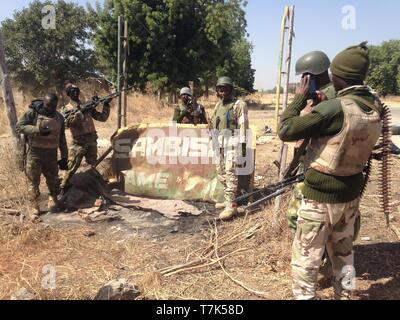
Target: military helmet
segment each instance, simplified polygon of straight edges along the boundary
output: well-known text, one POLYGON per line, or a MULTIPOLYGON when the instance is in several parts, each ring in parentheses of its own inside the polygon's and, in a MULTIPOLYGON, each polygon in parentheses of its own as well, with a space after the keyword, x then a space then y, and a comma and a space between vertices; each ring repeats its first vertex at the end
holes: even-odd
POLYGON ((193 96, 192 91, 191 89, 187 87, 183 87, 180 91, 180 96, 185 95, 191 96, 191 97, 193 96))
POLYGON ((329 69, 331 63, 329 58, 324 52, 318 51, 314 51, 309 53, 308 53, 300 58, 296 63, 295 69, 296 71, 296 75, 300 75, 302 74, 309 73, 315 75, 321 74, 329 69))
POLYGON ((216 87, 223 86, 228 86, 233 87, 233 82, 231 78, 224 76, 225 77, 221 77, 218 79, 216 87))
POLYGON ((80 91, 79 87, 71 83, 68 83, 65 87, 65 91, 68 96, 72 90, 76 90, 80 91))

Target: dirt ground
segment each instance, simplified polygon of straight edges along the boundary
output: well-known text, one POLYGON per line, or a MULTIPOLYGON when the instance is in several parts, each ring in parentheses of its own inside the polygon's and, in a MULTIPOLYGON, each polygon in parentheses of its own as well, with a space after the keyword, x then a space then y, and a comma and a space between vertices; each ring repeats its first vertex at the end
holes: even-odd
MULTIPOLYGON (((97 223, 87 223, 77 217, 46 215, 44 223, 34 225, 6 213, 0 212, 0 299, 9 299, 14 292, 23 287, 35 294, 35 299, 93 299, 100 287, 109 281, 118 278, 126 278, 139 286, 142 299, 291 299, 290 252, 292 238, 284 217, 289 195, 285 195, 279 210, 280 225, 273 225, 274 205, 268 206, 261 212, 239 217, 231 222, 219 222, 215 219, 217 212, 210 212, 200 218, 184 217, 177 221, 170 221, 154 212, 124 212, 124 221, 97 223), (45 289, 43 285, 48 265, 56 269, 56 284, 54 289, 45 289), (87 237, 88 231, 92 232, 93 236, 87 237)), ((384 216, 379 209, 379 195, 377 181, 378 163, 374 162, 373 176, 361 205, 363 219, 361 232, 355 247, 355 264, 357 272, 357 288, 354 299, 400 299, 400 276, 399 233, 386 228, 384 216)), ((0 207, 26 210, 26 183, 23 176, 12 164, 9 148, 4 137, 0 142, 1 163, 0 168, 0 207)), ((272 163, 279 158, 281 142, 271 134, 266 138, 266 143, 257 146, 256 181, 257 186, 267 185, 277 180, 277 167, 272 163)), ((257 134, 261 136, 265 125, 274 129, 274 115, 273 100, 271 96, 255 95, 249 99, 250 123, 257 126, 257 134)), ((394 230, 400 230, 399 211, 400 195, 397 187, 400 177, 396 175, 400 164, 399 160, 393 159, 393 214, 391 224, 394 230)), ((100 138, 106 141, 114 129, 109 125, 98 125, 100 138)), ((169 120, 173 110, 163 107, 157 116, 158 121, 169 120)), ((322 289, 317 292, 326 300, 333 296, 331 289, 322 289)), ((127 122, 136 122, 137 113, 131 112, 127 122)), ((141 121, 151 120, 152 115, 140 114, 141 121)), ((160 108, 153 101, 149 101, 155 109, 160 108)), ((43 195, 47 189, 43 183, 41 188, 43 195)))

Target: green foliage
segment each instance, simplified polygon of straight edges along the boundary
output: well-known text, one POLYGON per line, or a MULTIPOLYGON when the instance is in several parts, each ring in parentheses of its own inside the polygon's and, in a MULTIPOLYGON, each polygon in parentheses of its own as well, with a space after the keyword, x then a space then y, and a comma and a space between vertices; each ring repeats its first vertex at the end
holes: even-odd
POLYGON ((381 46, 374 46, 370 47, 370 55, 371 63, 369 73, 366 82, 380 94, 385 96, 388 95, 396 95, 400 94, 400 40, 392 40, 383 43, 381 46))
POLYGON ((222 75, 229 75, 238 86, 248 91, 253 91, 254 71, 251 67, 251 56, 252 46, 247 39, 245 13, 243 9, 247 2, 242 0, 108 0, 102 5, 84 7, 61 0, 53 1, 44 1, 34 0, 27 8, 15 13, 14 18, 3 21, 1 30, 5 41, 6 54, 10 70, 21 89, 39 93, 55 88, 60 92, 66 80, 75 81, 91 76, 99 70, 115 83, 117 79, 117 22, 120 15, 129 23, 129 37, 128 82, 143 91, 150 81, 154 90, 175 91, 193 81, 197 90, 214 86, 216 79, 222 75), (44 5, 54 4, 56 12, 56 29, 44 29, 41 24, 45 15, 42 11, 44 5))
POLYGON ((56 2, 35 0, 28 7, 14 14, 13 19, 8 19, 3 22, 1 28, 9 69, 20 88, 36 94, 45 92, 50 89, 56 89, 60 92, 66 80, 75 81, 86 76, 94 70, 95 62, 93 49, 89 45, 88 40, 91 35, 91 27, 93 22, 84 7, 60 0, 56 2), (43 6, 53 4, 56 11, 56 29, 43 29, 42 20, 46 13, 42 13, 43 6))
POLYGON ((108 0, 102 8, 92 9, 97 16, 97 26, 94 41, 99 62, 99 68, 106 74, 116 80, 117 73, 117 19, 120 14, 129 22, 129 49, 130 53, 128 69, 129 83, 143 90, 149 80, 152 84, 154 90, 172 91, 193 81, 196 85, 212 86, 219 75, 230 75, 239 85, 249 91, 253 90, 254 76, 254 71, 251 67, 251 53, 252 47, 246 38, 246 25, 245 14, 242 8, 246 3, 241 0, 222 1, 218 0, 108 0))

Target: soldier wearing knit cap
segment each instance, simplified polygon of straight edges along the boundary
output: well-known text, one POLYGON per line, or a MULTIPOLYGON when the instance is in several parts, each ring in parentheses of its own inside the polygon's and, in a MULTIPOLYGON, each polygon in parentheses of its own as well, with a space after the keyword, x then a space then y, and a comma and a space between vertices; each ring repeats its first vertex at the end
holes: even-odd
POLYGON ((292 258, 293 292, 296 299, 315 299, 318 270, 326 247, 332 264, 333 274, 332 282, 336 299, 349 299, 354 288, 354 274, 353 243, 357 237, 360 215, 359 210, 360 196, 365 183, 363 171, 382 130, 381 114, 382 106, 379 100, 364 83, 369 67, 369 55, 366 42, 357 46, 349 47, 334 58, 331 65, 332 81, 337 92, 337 98, 320 103, 310 114, 301 117, 300 114, 308 97, 309 87, 309 77, 304 77, 301 82, 296 97, 282 115, 279 135, 282 140, 289 141, 312 138, 305 157, 305 185, 303 191, 304 198, 300 207, 298 225, 293 245, 292 258))

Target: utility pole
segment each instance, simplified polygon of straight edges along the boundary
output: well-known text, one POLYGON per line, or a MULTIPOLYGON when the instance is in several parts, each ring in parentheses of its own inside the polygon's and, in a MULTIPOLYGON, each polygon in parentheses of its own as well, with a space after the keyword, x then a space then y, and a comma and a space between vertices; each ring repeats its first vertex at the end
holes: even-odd
POLYGON ((127 64, 129 51, 128 38, 128 23, 126 20, 124 23, 123 50, 124 52, 123 59, 123 67, 122 65, 123 73, 123 104, 123 124, 125 128, 127 125, 127 94, 128 94, 126 90, 128 87, 128 77, 127 64))
MULTIPOLYGON (((286 6, 284 16, 282 21, 281 38, 280 58, 279 63, 277 90, 276 117, 276 133, 279 129, 280 100, 280 91, 282 80, 282 75, 284 75, 284 98, 282 108, 283 112, 288 106, 289 95, 290 73, 292 53, 292 45, 294 33, 294 18, 295 6, 290 7, 286 6), (286 48, 286 57, 285 70, 282 70, 283 62, 283 53, 285 45, 285 35, 288 31, 288 42, 286 48)), ((288 145, 282 142, 280 151, 279 172, 279 180, 281 181, 284 177, 286 166, 288 150, 288 145)), ((279 215, 281 204, 281 196, 276 197, 275 206, 274 226, 279 227, 279 215)))
POLYGON ((9 74, 8 68, 6 62, 4 49, 3 40, 1 33, 0 34, 0 79, 6 112, 14 142, 18 147, 21 142, 20 135, 16 132, 17 115, 15 105, 9 74))
MULTIPOLYGON (((122 86, 122 76, 121 71, 122 67, 121 60, 121 53, 122 45, 121 47, 122 34, 123 22, 123 18, 122 16, 118 16, 118 53, 117 61, 118 59, 117 76, 117 92, 121 92, 122 86)), ((122 113, 122 97, 121 93, 120 93, 118 97, 118 119, 117 117, 118 125, 118 129, 122 128, 121 127, 122 113)))

